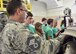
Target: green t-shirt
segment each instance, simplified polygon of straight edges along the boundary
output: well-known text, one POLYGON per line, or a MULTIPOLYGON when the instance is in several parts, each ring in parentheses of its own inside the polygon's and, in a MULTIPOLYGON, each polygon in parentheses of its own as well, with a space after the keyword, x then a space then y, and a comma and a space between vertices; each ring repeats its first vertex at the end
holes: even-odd
POLYGON ((48 25, 45 26, 45 24, 42 24, 42 29, 45 33, 45 29, 47 26, 48 25))
POLYGON ((54 27, 53 28, 53 34, 59 33, 58 32, 58 28, 54 27))
POLYGON ((36 31, 34 25, 31 25, 31 24, 27 26, 27 30, 28 28, 32 33, 36 33, 36 31))
POLYGON ((65 28, 64 23, 61 27, 61 29, 64 29, 65 28))
POLYGON ((48 36, 50 36, 53 40, 54 37, 52 27, 50 27, 49 25, 45 28, 45 32, 46 38, 48 41, 48 36))

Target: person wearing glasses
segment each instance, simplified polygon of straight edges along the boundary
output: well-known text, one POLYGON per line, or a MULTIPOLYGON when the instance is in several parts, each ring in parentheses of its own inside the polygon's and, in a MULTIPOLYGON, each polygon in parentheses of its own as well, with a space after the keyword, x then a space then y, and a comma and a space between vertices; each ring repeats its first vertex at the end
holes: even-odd
MULTIPOLYGON (((25 52, 24 49, 25 51, 24 47, 25 49, 25 44, 23 43, 25 40, 25 36, 26 32, 27 32, 26 30, 24 34, 23 28, 24 28, 22 24, 23 23, 26 16, 27 12, 24 2, 20 0, 12 0, 8 3, 7 8, 7 13, 9 14, 9 18, 7 23, 4 28, 1 35, 2 37, 2 41, 3 39, 2 44, 2 49, 1 54, 22 54, 20 53, 25 52), (23 33, 24 35, 22 35, 23 33)), ((26 36, 27 36, 27 35, 26 34, 26 36)))

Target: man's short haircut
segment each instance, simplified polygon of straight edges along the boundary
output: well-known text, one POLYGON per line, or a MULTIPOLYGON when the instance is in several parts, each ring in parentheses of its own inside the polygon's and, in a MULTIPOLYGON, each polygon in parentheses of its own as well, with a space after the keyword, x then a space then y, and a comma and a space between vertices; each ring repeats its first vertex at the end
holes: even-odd
POLYGON ((50 25, 50 23, 53 23, 53 19, 48 19, 47 22, 48 25, 50 25))
POLYGON ((22 3, 25 3, 23 1, 19 0, 12 0, 8 3, 7 8, 7 13, 10 15, 14 15, 17 9, 18 7, 19 9, 22 5, 22 3))
POLYGON ((27 17, 31 16, 32 18, 33 16, 33 14, 31 12, 27 12, 27 17))
POLYGON ((46 19, 46 18, 42 18, 42 22, 48 19, 46 19))

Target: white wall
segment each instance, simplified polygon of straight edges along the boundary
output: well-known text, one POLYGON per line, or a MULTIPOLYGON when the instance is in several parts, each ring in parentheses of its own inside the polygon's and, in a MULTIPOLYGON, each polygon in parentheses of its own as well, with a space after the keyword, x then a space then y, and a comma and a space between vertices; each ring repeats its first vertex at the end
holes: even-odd
POLYGON ((47 11, 47 17, 59 16, 63 15, 63 8, 57 8, 55 9, 51 9, 47 11))
POLYGON ((38 1, 31 0, 32 8, 32 12, 34 16, 35 22, 38 22, 36 21, 40 22, 43 17, 46 17, 47 12, 46 14, 47 11, 47 7, 45 3, 38 1))
POLYGON ((39 16, 46 17, 46 10, 47 8, 45 3, 38 1, 31 1, 32 5, 32 12, 34 15, 35 16, 39 16))

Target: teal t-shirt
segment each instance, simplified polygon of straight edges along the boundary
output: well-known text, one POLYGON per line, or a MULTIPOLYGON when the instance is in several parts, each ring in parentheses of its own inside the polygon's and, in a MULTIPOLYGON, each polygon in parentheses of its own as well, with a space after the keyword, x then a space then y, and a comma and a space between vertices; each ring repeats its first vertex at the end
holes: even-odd
POLYGON ((45 30, 47 26, 47 24, 45 27, 45 24, 42 24, 42 29, 45 33, 45 30))
POLYGON ((53 34, 59 33, 57 32, 59 31, 58 28, 54 27, 53 27, 53 34))
POLYGON ((45 28, 45 32, 46 38, 48 41, 48 36, 50 36, 53 40, 54 37, 52 27, 50 27, 49 25, 45 28))
POLYGON ((27 26, 27 30, 28 28, 32 33, 36 33, 36 31, 34 25, 31 25, 31 24, 27 26))
POLYGON ((61 29, 64 29, 65 28, 64 23, 61 27, 61 29))

